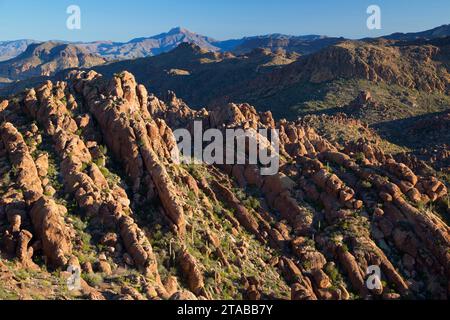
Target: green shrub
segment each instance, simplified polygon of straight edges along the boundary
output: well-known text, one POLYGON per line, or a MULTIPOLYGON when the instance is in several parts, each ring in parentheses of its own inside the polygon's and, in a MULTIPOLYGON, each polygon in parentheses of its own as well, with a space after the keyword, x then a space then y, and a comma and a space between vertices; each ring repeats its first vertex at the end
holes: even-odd
POLYGON ((361 162, 365 160, 366 158, 364 154, 365 153, 360 152, 355 155, 355 159, 359 162, 361 162))
POLYGON ((363 188, 367 189, 371 189, 373 187, 371 183, 368 181, 362 181, 361 184, 363 188))
POLYGON ((93 287, 97 287, 102 284, 104 280, 102 275, 98 274, 82 274, 82 278, 91 286, 93 287))
POLYGON ((257 199, 253 197, 249 197, 243 201, 244 205, 249 208, 250 208, 256 211, 260 208, 260 201, 257 199))
POLYGON ((91 165, 87 163, 82 163, 81 172, 85 172, 88 168, 90 168, 91 165))

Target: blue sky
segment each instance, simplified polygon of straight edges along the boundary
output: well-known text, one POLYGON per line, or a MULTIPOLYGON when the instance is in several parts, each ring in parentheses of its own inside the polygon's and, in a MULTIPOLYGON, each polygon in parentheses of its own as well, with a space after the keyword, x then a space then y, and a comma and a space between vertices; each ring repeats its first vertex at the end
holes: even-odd
POLYGON ((399 31, 404 32, 425 30, 450 22, 450 0, 302 0, 119 0, 0 0, 0 41, 27 38, 42 40, 54 39, 76 41, 108 40, 125 41, 138 37, 149 36, 164 32, 175 26, 182 26, 192 31, 210 36, 220 40, 245 36, 273 33, 282 33, 298 35, 309 34, 319 34, 357 38, 387 34, 399 31), (382 12, 382 31, 369 31, 366 26, 366 8, 372 4, 380 5, 382 12), (79 5, 82 13, 82 30, 67 30, 66 25, 67 16, 66 9, 71 4, 79 5))

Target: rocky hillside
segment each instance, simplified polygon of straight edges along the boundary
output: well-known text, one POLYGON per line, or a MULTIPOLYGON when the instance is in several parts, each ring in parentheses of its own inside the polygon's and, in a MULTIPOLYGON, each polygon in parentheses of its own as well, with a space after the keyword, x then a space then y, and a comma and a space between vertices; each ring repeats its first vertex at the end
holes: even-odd
POLYGON ((449 81, 449 38, 439 40, 406 43, 386 40, 366 41, 345 41, 304 57, 279 51, 274 53, 269 50, 258 49, 244 55, 236 57, 230 54, 211 53, 192 45, 183 45, 169 53, 156 57, 126 61, 110 64, 96 68, 99 72, 109 75, 122 70, 131 70, 137 78, 159 94, 169 90, 175 91, 190 104, 196 106, 204 106, 225 99, 232 101, 250 101, 262 110, 270 109, 277 115, 296 115, 291 109, 296 105, 325 95, 328 86, 339 81, 369 81, 373 86, 386 85, 393 85, 410 90, 415 90, 426 93, 447 93, 449 81))
POLYGON ((386 41, 354 42, 345 42, 325 49, 315 54, 300 58, 295 62, 254 78, 251 82, 238 84, 233 93, 225 92, 226 98, 219 98, 218 101, 249 101, 261 111, 268 109, 278 118, 294 119, 299 116, 344 113, 354 119, 363 121, 386 141, 398 147, 389 146, 389 152, 411 152, 418 156, 423 153, 433 154, 435 149, 441 149, 447 142, 448 130, 442 134, 430 130, 426 131, 424 126, 415 126, 418 122, 447 113, 450 108, 449 89, 449 38, 429 41, 399 42, 386 41), (370 96, 370 103, 357 103, 361 91, 369 92, 370 96), (414 127, 423 129, 411 131, 414 127), (405 135, 406 131, 414 134, 405 135))
POLYGON ((256 49, 246 55, 236 56, 230 53, 211 52, 196 45, 185 43, 170 52, 154 57, 123 61, 107 64, 93 69, 107 76, 111 76, 124 70, 128 70, 136 75, 137 80, 159 95, 165 94, 168 90, 176 92, 185 99, 192 102, 194 107, 202 107, 211 102, 214 98, 221 97, 225 94, 233 92, 237 86, 254 79, 260 75, 265 74, 296 61, 299 55, 282 52, 273 53, 269 50, 261 49, 256 49))
MULTIPOLYGON (((448 92, 450 59, 449 38, 439 38, 433 40, 395 41, 391 40, 345 41, 307 56, 300 56, 282 51, 273 52, 267 49, 257 49, 247 54, 238 56, 228 53, 211 52, 194 45, 185 43, 170 52, 158 56, 106 64, 93 69, 109 77, 126 69, 136 75, 137 80, 159 96, 164 96, 168 90, 173 91, 194 109, 216 106, 229 102, 249 102, 259 111, 270 110, 276 119, 286 118, 294 121, 298 116, 326 114, 332 116, 338 113, 344 113, 356 120, 362 120, 376 132, 388 146, 386 152, 399 153, 411 153, 422 158, 442 157, 434 151, 446 148, 448 132, 440 133, 427 132, 424 127, 417 123, 448 112, 450 104, 448 92), (372 103, 359 105, 354 104, 361 91, 370 92, 372 103), (404 132, 414 132, 414 135, 405 135, 404 132)), ((40 77, 9 84, 0 89, 0 97, 38 85, 48 79, 63 80, 68 72, 64 71, 53 77, 40 77)))
POLYGON ((261 48, 267 49, 273 52, 281 50, 291 53, 296 53, 302 55, 306 55, 314 53, 329 46, 336 44, 345 40, 344 38, 338 38, 315 35, 305 36, 291 36, 279 34, 275 34, 271 35, 267 35, 243 38, 236 43, 227 51, 231 51, 235 54, 246 54, 256 49, 261 48))
POLYGON ((22 80, 34 77, 45 76, 51 76, 62 70, 70 68, 88 68, 96 65, 103 64, 106 60, 79 47, 74 45, 55 42, 47 42, 39 44, 33 44, 28 47, 25 52, 13 59, 6 61, 0 63, 0 77, 13 81, 22 80))
POLYGON ((183 28, 177 27, 165 33, 150 37, 137 38, 125 43, 110 42, 100 41, 91 43, 79 44, 83 47, 93 53, 98 54, 110 60, 117 60, 132 59, 158 55, 170 51, 174 49, 183 43, 191 43, 209 51, 218 51, 221 49, 214 44, 219 41, 217 41, 209 37, 200 35, 183 28))
POLYGON ((363 42, 359 41, 348 41, 332 46, 312 55, 307 56, 292 64, 275 72, 264 79, 260 79, 259 83, 255 83, 255 87, 264 86, 263 91, 269 86, 275 90, 298 83, 320 84, 342 79, 358 79, 367 80, 374 83, 385 83, 428 92, 434 91, 447 92, 450 79, 446 62, 449 50, 450 38, 444 40, 438 43, 422 43, 418 45, 411 43, 388 42, 384 40, 363 42))
POLYGON ((18 40, 14 41, 0 41, 0 61, 5 61, 14 58, 24 52, 30 44, 36 43, 36 41, 32 40, 18 40))
MULTIPOLYGON (((300 56, 280 51, 274 53, 265 49, 257 49, 247 54, 238 56, 228 53, 211 52, 191 44, 183 44, 172 51, 158 56, 106 64, 94 69, 109 78, 126 69, 135 74, 137 80, 159 96, 165 96, 167 91, 173 91, 195 110, 207 106, 220 106, 229 102, 249 102, 259 111, 270 110, 276 119, 286 118, 294 121, 298 116, 326 114, 331 117, 338 113, 343 113, 355 120, 362 120, 381 137, 387 152, 396 154, 406 152, 426 160, 443 158, 440 151, 447 145, 448 131, 438 132, 428 130, 419 123, 447 113, 450 105, 448 91, 450 59, 449 38, 419 41, 403 42, 389 40, 345 41, 308 56, 300 56), (355 103, 361 91, 371 93, 370 103, 355 103), (405 135, 405 131, 415 133, 405 135)), ((0 95, 4 96, 41 84, 48 77, 42 77, 11 84, 0 89, 0 95)), ((329 122, 332 130, 336 126, 325 119, 314 123, 319 131, 329 122)), ((67 70, 52 79, 63 80, 66 76, 67 70)), ((437 170, 447 167, 435 160, 437 170)), ((348 133, 355 132, 351 126, 348 133)), ((344 134, 350 139, 352 134, 344 134)))
POLYGON ((448 213, 448 193, 444 184, 431 174, 414 170, 412 159, 406 165, 382 151, 375 141, 364 140, 348 143, 340 143, 326 139, 304 122, 275 121, 270 112, 259 113, 249 104, 225 104, 214 110, 194 111, 172 93, 163 101, 151 94, 126 71, 109 78, 94 72, 72 71, 67 81, 49 82, 0 102, 0 172, 0 233, 1 237, 0 282, 0 297, 112 299, 292 299, 324 300, 372 298, 377 299, 447 299, 450 273, 449 226, 438 216, 448 213), (194 119, 201 120, 206 128, 275 128, 280 130, 281 172, 272 176, 262 176, 256 165, 217 166, 176 164, 173 160, 178 150, 172 130, 182 128, 190 130, 194 119), (365 284, 367 267, 372 265, 380 266, 383 275, 381 288, 370 291, 365 284), (82 267, 81 290, 70 291, 65 288, 68 265, 82 267), (44 279, 46 284, 39 297, 36 278, 44 279))

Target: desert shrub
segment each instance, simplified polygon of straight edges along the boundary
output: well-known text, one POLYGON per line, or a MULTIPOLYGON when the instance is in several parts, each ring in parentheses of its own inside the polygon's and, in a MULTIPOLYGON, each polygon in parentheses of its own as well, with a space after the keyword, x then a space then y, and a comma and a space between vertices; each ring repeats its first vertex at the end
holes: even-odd
POLYGON ((365 180, 366 181, 362 181, 361 184, 361 186, 366 189, 371 189, 373 187, 371 183, 370 182, 365 180))
POLYGON ((85 280, 89 285, 93 287, 97 287, 102 284, 104 280, 102 275, 100 274, 87 274, 83 273, 82 276, 83 280, 85 280))
POLYGON ((366 157, 365 157, 364 153, 360 152, 355 155, 355 159, 359 162, 360 162, 364 161, 366 157))

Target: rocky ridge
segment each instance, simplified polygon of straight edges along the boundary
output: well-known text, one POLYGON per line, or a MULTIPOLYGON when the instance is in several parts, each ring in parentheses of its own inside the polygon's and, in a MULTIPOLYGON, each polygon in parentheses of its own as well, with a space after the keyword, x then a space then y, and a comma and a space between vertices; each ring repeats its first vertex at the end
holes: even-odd
POLYGON ((72 71, 65 82, 49 82, 0 103, 1 127, 0 159, 2 175, 0 223, 3 259, 15 259, 26 270, 41 270, 45 266, 59 270, 64 275, 68 266, 80 266, 83 272, 82 297, 90 299, 213 299, 217 298, 341 300, 361 298, 384 299, 447 299, 450 273, 450 239, 448 225, 438 216, 449 196, 445 185, 431 174, 414 172, 409 166, 384 153, 376 144, 364 140, 342 143, 327 140, 302 121, 275 121, 270 112, 260 113, 248 104, 226 104, 217 109, 194 111, 170 91, 162 101, 136 82, 132 73, 122 72, 109 79, 93 71, 88 72, 72 71), (262 176, 256 165, 215 166, 178 164, 174 160, 179 151, 172 131, 181 128, 192 130, 194 120, 202 121, 205 129, 245 128, 253 132, 264 149, 264 140, 256 134, 258 128, 274 128, 280 131, 281 172, 273 176, 262 176), (383 273, 382 287, 372 291, 366 287, 367 267, 377 265, 383 273))
POLYGON ((46 76, 47 77, 55 75, 58 71, 76 67, 83 68, 87 68, 102 64, 106 62, 104 58, 92 53, 77 45, 50 41, 43 43, 30 44, 25 51, 16 57, 10 60, 0 62, 0 77, 12 81, 24 80, 34 77, 46 76))

